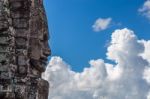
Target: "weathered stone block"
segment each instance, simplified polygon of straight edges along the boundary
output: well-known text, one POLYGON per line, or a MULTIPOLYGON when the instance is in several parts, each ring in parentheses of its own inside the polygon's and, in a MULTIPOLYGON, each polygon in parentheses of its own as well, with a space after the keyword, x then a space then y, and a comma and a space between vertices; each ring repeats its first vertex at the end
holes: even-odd
POLYGON ((17 59, 17 63, 19 66, 23 66, 23 67, 19 67, 23 69, 23 68, 26 64, 27 66, 27 60, 25 56, 21 55, 20 56, 19 55, 17 59))
POLYGON ((0 86, 0 92, 10 92, 11 94, 12 90, 12 86, 8 84, 4 84, 6 85, 0 86))
POLYGON ((5 36, 2 37, 1 35, 0 40, 0 45, 3 44, 1 45, 9 44, 10 37, 9 39, 9 37, 3 37, 5 36))
POLYGON ((6 12, 0 12, 0 21, 8 20, 7 19, 8 17, 6 12))
POLYGON ((0 53, 9 53, 10 49, 10 47, 8 46, 0 46, 0 53))
POLYGON ((4 65, 0 64, 0 72, 4 72, 9 71, 9 67, 7 63, 7 65, 4 65))
POLYGON ((20 0, 16 1, 10 2, 10 10, 16 12, 17 11, 21 12, 28 11, 28 13, 30 9, 29 6, 29 2, 27 0, 25 1, 20 0))
POLYGON ((42 79, 39 79, 38 82, 38 98, 36 99, 47 99, 48 96, 49 84, 48 82, 42 79))
POLYGON ((0 75, 0 79, 11 79, 11 78, 8 72, 10 72, 8 71, 6 72, 1 72, 0 75))
POLYGON ((22 77, 26 76, 27 72, 27 67, 25 66, 19 66, 18 69, 19 69, 18 72, 19 76, 23 76, 22 77))
POLYGON ((20 2, 14 1, 16 2, 12 2, 10 5, 10 9, 13 10, 14 8, 14 10, 22 7, 23 6, 22 2, 20 2))
POLYGON ((27 49, 16 49, 16 54, 17 56, 22 55, 28 56, 26 55, 28 54, 27 51, 28 53, 27 49))
POLYGON ((22 84, 18 85, 20 84, 16 85, 15 91, 16 95, 16 99, 28 99, 28 97, 27 94, 28 96, 27 92, 28 94, 27 86, 26 86, 22 84))
POLYGON ((0 53, 0 63, 2 64, 6 62, 7 60, 8 62, 7 53, 0 53))
POLYGON ((24 18, 29 18, 29 12, 27 11, 11 11, 11 17, 15 19, 24 18))
POLYGON ((7 30, 9 27, 9 23, 6 21, 0 21, 0 31, 7 30))
MULTIPOLYGON (((9 0, 10 3, 15 2, 20 2, 25 0, 23 0, 9 0)), ((26 0, 26 1, 30 1, 28 0, 26 0)))
POLYGON ((21 38, 16 38, 16 48, 22 48, 22 49, 27 47, 27 40, 24 38, 19 37, 21 38))
POLYGON ((16 32, 15 37, 16 35, 16 37, 27 38, 28 34, 29 36, 29 31, 28 31, 25 29, 17 29, 16 32))
POLYGON ((13 25, 14 27, 19 29, 20 27, 20 29, 25 28, 26 30, 29 26, 29 25, 27 21, 27 19, 13 19, 13 25))
POLYGON ((7 36, 11 33, 9 31, 0 31, 0 36, 7 36))

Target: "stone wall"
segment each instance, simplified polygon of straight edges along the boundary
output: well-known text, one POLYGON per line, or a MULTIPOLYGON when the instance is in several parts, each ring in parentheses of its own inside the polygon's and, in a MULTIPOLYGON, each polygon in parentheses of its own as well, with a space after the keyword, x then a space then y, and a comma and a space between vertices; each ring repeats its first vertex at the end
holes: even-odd
POLYGON ((47 56, 50 54, 50 50, 48 44, 48 30, 47 21, 43 5, 41 0, 1 0, 0 3, 0 99, 47 99, 48 97, 48 90, 49 86, 48 82, 42 79, 41 75, 43 71, 44 73, 47 60, 47 56))

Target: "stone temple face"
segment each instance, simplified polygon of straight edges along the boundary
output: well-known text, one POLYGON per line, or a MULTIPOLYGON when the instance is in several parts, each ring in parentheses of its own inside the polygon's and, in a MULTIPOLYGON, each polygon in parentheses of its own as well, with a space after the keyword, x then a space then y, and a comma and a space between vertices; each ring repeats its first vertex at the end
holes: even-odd
POLYGON ((51 53, 48 45, 48 30, 47 21, 44 8, 43 5, 43 1, 41 0, 0 0, 0 99, 48 99, 48 92, 49 86, 48 82, 42 79, 41 75, 43 71, 44 73, 47 60, 47 58, 50 54, 51 53))

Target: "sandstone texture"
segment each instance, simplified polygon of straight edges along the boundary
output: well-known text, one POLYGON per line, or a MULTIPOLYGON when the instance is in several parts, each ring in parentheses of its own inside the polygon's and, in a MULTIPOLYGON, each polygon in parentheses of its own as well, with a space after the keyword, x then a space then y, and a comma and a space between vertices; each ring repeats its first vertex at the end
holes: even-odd
POLYGON ((0 99, 48 99, 48 92, 49 86, 48 82, 42 79, 41 76, 42 72, 44 72, 46 67, 47 57, 51 54, 50 49, 48 45, 48 30, 47 21, 44 8, 43 5, 43 1, 41 0, 0 0, 0 99))

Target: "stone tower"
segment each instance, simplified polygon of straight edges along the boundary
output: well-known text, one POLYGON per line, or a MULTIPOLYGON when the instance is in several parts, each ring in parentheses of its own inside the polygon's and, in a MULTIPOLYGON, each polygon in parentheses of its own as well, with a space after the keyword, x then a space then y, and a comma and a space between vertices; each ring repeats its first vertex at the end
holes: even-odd
POLYGON ((0 99, 48 99, 48 90, 49 86, 48 82, 42 79, 41 75, 43 71, 44 73, 47 60, 47 58, 50 54, 50 50, 48 44, 48 30, 47 21, 44 8, 43 5, 43 1, 41 0, 0 0, 0 99))

